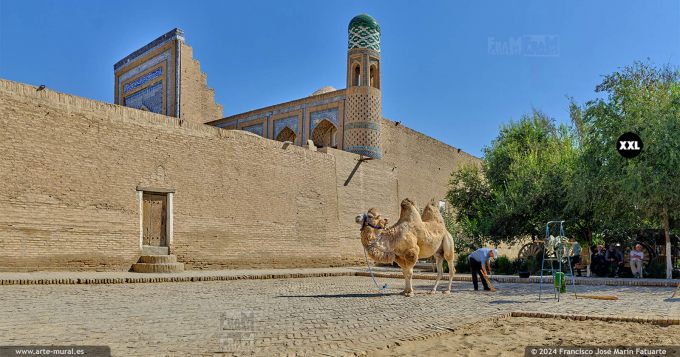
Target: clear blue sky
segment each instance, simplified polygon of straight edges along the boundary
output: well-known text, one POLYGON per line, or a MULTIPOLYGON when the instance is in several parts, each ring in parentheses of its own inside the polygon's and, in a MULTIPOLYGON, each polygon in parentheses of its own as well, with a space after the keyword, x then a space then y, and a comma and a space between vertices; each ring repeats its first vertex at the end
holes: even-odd
POLYGON ((0 0, 0 77, 33 84, 46 84, 51 89, 108 102, 113 102, 113 63, 176 26, 185 30, 185 36, 224 109, 224 116, 306 96, 323 85, 345 88, 346 28, 352 16, 365 12, 375 17, 382 26, 382 74, 383 115, 475 155, 496 136, 499 125, 537 108, 560 121, 568 121, 567 95, 581 102, 595 97, 594 88, 603 75, 636 61, 649 59, 656 64, 680 64, 680 1, 430 1, 426 2, 386 1, 69 1, 0 0), (499 54, 496 49, 533 34, 560 41, 548 54, 552 56, 528 56, 531 52, 522 48, 499 54))

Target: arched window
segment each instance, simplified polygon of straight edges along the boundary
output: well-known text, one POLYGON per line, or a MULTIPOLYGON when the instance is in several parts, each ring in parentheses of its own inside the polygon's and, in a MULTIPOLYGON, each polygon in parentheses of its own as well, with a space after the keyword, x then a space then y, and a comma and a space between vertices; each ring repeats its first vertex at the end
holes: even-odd
POLYGON ((294 131, 288 127, 286 125, 279 133, 276 138, 277 141, 286 142, 284 141, 289 141, 293 143, 295 143, 296 135, 294 131))
POLYGON ((317 147, 330 147, 337 148, 337 144, 336 139, 337 129, 334 124, 329 121, 325 119, 318 123, 312 132, 311 137, 312 140, 317 147))
POLYGON ((354 66, 353 74, 353 78, 352 83, 354 86, 359 86, 361 85, 360 76, 360 67, 358 64, 354 66))
POLYGON ((378 74, 376 65, 372 65, 370 66, 369 75, 369 80, 370 86, 374 87, 375 88, 380 88, 378 74))

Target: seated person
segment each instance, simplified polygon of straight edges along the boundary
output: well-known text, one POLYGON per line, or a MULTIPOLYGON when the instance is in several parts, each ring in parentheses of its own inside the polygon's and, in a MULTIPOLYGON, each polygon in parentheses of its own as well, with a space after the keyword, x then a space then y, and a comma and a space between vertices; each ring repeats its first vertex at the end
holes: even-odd
POLYGON ((606 254, 603 245, 597 245, 597 248, 593 252, 591 256, 591 272, 598 276, 607 276, 608 267, 606 259, 606 254))
POLYGON ((644 254, 642 251, 642 247, 640 244, 636 244, 633 250, 631 250, 629 254, 630 262, 630 267, 634 278, 643 278, 642 267, 644 258, 644 254))
POLYGON ((615 245, 611 244, 605 254, 605 258, 609 266, 609 270, 610 276, 618 277, 619 272, 624 263, 622 254, 617 250, 615 245))

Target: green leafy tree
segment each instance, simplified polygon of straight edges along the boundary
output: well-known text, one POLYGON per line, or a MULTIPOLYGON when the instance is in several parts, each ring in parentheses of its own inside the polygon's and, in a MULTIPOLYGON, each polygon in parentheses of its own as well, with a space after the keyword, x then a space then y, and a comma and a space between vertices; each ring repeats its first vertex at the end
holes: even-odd
POLYGON ((465 168, 453 174, 447 198, 456 211, 456 218, 463 233, 474 241, 513 242, 526 236, 537 237, 542 235, 545 222, 565 217, 567 210, 567 190, 573 171, 574 162, 576 155, 574 136, 566 126, 556 126, 553 120, 536 111, 529 115, 525 115, 518 121, 510 123, 502 127, 498 136, 484 151, 483 168, 473 167, 465 168))
POLYGON ((455 211, 447 216, 447 228, 455 233, 456 250, 468 250, 480 247, 487 238, 490 229, 493 206, 492 196, 489 188, 478 166, 471 165, 464 167, 453 173, 450 182, 450 189, 447 194, 447 199, 455 211))
POLYGON ((547 221, 559 219, 569 219, 567 207, 567 195, 577 154, 574 134, 564 125, 556 126, 553 120, 541 113, 535 111, 530 115, 525 115, 519 121, 510 123, 502 128, 498 136, 489 147, 485 148, 484 169, 496 203, 494 222, 490 235, 504 237, 507 242, 525 236, 538 237, 542 235, 547 221))
POLYGON ((627 229, 651 224, 664 229, 666 243, 666 275, 669 279, 672 273, 670 232, 671 222, 680 212, 680 74, 677 69, 666 67, 659 68, 641 63, 635 64, 605 77, 603 81, 595 90, 605 97, 588 102, 580 111, 581 153, 576 169, 574 191, 570 196, 572 206, 581 214, 591 214, 593 224, 604 230, 608 228, 616 230, 612 223, 627 229), (626 132, 636 132, 645 144, 642 153, 633 159, 626 159, 617 153, 618 137, 626 132))

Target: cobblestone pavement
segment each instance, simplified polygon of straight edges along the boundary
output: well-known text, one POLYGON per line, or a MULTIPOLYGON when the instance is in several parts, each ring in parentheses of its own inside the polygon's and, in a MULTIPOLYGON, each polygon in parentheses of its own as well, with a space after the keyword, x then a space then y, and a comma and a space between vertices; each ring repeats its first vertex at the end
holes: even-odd
POLYGON ((426 280, 414 280, 417 296, 408 299, 398 294, 404 286, 401 279, 379 279, 380 283, 389 283, 388 295, 377 294, 371 278, 353 276, 340 277, 173 283, 78 285, 32 285, 0 286, 0 345, 40 344, 73 344, 110 345, 115 356, 142 355, 213 355, 221 352, 227 355, 236 348, 232 338, 254 338, 254 348, 246 346, 239 354, 273 355, 291 353, 307 355, 347 355, 368 353, 402 340, 424 338, 473 321, 515 311, 532 311, 620 316, 635 316, 680 318, 680 301, 669 299, 674 288, 627 286, 577 286, 578 293, 616 295, 620 300, 613 301, 574 299, 572 295, 562 295, 562 301, 549 300, 537 301, 538 284, 497 284, 498 293, 473 292, 470 283, 455 282, 453 294, 426 294, 434 282, 426 280))
MULTIPOLYGON (((133 272, 51 271, 19 272, 0 272, 0 285, 32 285, 55 284, 105 284, 138 283, 180 282, 199 281, 218 281, 252 279, 274 279, 340 276, 371 276, 365 266, 350 266, 346 267, 270 269, 197 270, 174 273, 137 273, 133 272)), ((661 279, 603 278, 596 278, 576 277, 576 285, 611 285, 675 287, 680 283, 680 279, 669 280, 661 279)), ((379 266, 373 268, 376 276, 383 278, 402 278, 401 268, 379 266)), ((494 275, 494 279, 504 283, 538 283, 540 279, 537 275, 523 280, 516 276, 500 275, 494 275)), ((436 279, 436 274, 427 269, 415 269, 414 279, 436 279)), ((456 274, 453 279, 457 281, 471 281, 471 274, 456 274)), ((553 278, 549 276, 544 278, 546 282, 551 283, 553 278)), ((572 280, 567 276, 568 282, 572 280)))

